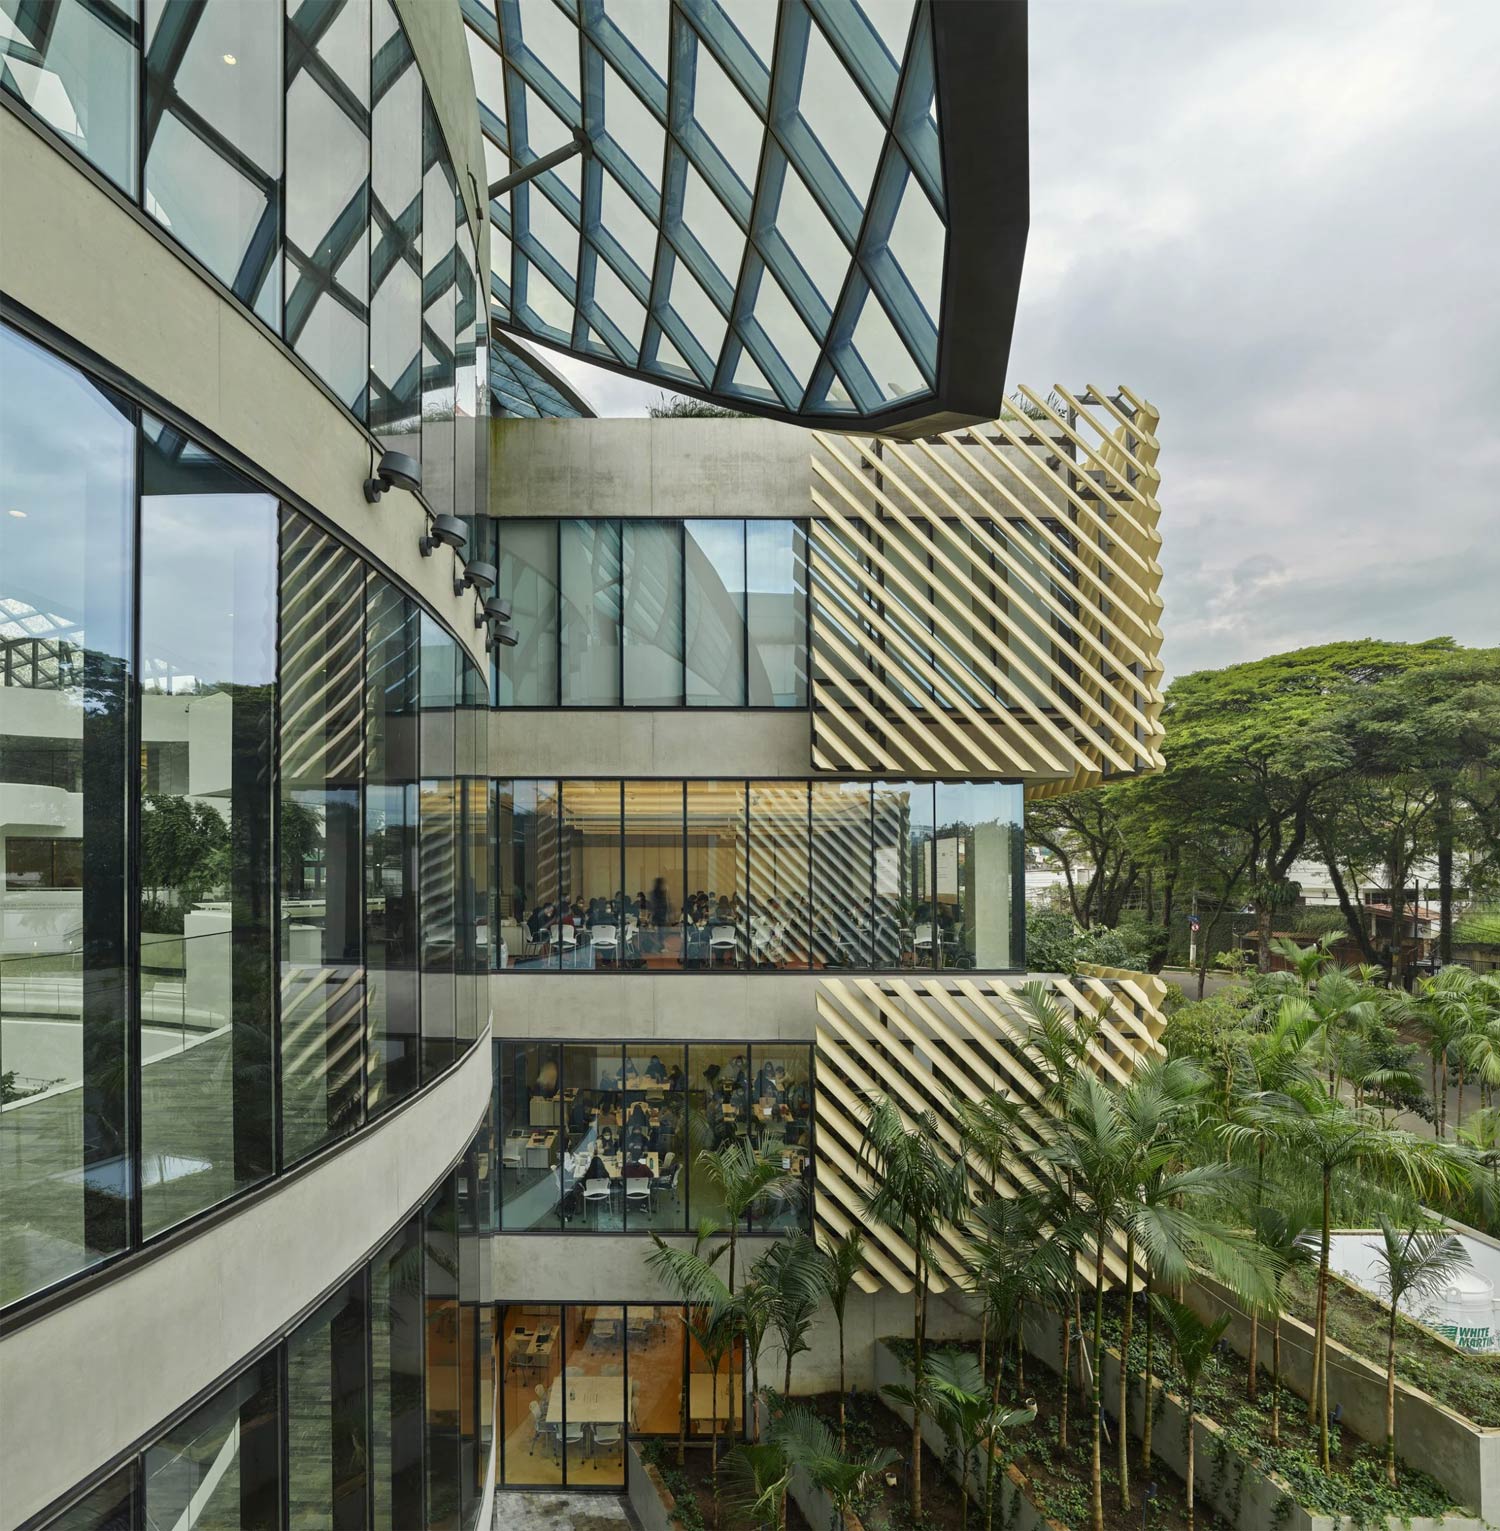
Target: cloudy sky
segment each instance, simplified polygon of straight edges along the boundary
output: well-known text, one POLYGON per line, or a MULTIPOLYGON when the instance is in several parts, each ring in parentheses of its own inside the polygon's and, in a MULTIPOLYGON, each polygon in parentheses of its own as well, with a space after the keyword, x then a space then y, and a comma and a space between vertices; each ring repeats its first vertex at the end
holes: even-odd
MULTIPOLYGON (((1500 641, 1500 0, 1207 4, 1191 0, 1044 0, 1031 7, 1031 231, 1009 378, 1038 386, 1126 383, 1159 407, 1168 674, 1338 638, 1451 636, 1468 645, 1500 641)), ((659 392, 568 362, 564 368, 602 414, 640 414, 659 392)))

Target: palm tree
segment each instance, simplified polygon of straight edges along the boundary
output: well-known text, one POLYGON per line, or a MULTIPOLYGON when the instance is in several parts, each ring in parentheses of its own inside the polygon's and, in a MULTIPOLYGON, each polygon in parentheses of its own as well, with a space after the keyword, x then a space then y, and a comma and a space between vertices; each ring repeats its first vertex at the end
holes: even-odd
MULTIPOLYGON (((735 1343, 742 1337, 739 1317, 734 1303, 721 1307, 705 1304, 689 1307, 685 1320, 687 1330, 704 1355, 712 1382, 710 1389, 711 1409, 711 1472, 716 1506, 718 1501, 719 1419, 717 1400, 717 1383, 725 1362, 732 1354, 735 1343)), ((728 1422, 732 1425, 733 1413, 732 1392, 729 1392, 728 1422)), ((684 1388, 689 1384, 685 1373, 684 1388)))
MULTIPOLYGON (((682 1298, 685 1305, 705 1308, 710 1314, 728 1310, 736 1299, 713 1268, 729 1246, 723 1243, 705 1253, 705 1245, 719 1233, 716 1225, 705 1219, 697 1228, 691 1250, 668 1245, 657 1233, 652 1235, 655 1247, 646 1260, 647 1266, 682 1298)), ((682 1338, 681 1370, 682 1384, 678 1465, 684 1464, 690 1405, 690 1325, 684 1315, 682 1338)))
POLYGON ((845 1450, 836 1440, 827 1424, 806 1408, 786 1409, 774 1428, 773 1438, 785 1453, 792 1468, 804 1472, 811 1483, 829 1496, 835 1511, 835 1524, 842 1524, 844 1514, 869 1481, 899 1460, 899 1454, 890 1448, 881 1448, 862 1458, 849 1459, 845 1450))
MULTIPOLYGON (((914 1260, 913 1309, 914 1382, 919 1395, 925 1386, 924 1351, 926 1303, 930 1270, 938 1260, 937 1241, 944 1226, 962 1220, 967 1209, 968 1185, 965 1161, 948 1159, 939 1146, 939 1128, 930 1111, 921 1113, 910 1130, 901 1112, 885 1097, 871 1104, 860 1160, 868 1164, 876 1182, 863 1193, 868 1217, 890 1228, 912 1248, 914 1260)), ((921 1408, 913 1409, 910 1510, 913 1521, 921 1521, 921 1408)))
POLYGON ((1272 1344, 1272 1394, 1271 1439, 1274 1444, 1280 1445, 1281 1318, 1286 1277, 1292 1269, 1312 1263, 1316 1246, 1314 1233, 1303 1220, 1277 1208, 1261 1205, 1255 1208, 1252 1217, 1256 1241, 1265 1252, 1272 1269, 1274 1282, 1271 1309, 1273 1323, 1272 1344))
POLYGON ((848 1298, 856 1276, 863 1265, 864 1249, 863 1236, 857 1228, 843 1238, 832 1242, 824 1252, 823 1276, 825 1292, 837 1323, 839 1359, 839 1452, 843 1452, 846 1446, 845 1318, 848 1298))
MULTIPOLYGON (((794 1203, 801 1197, 801 1184, 797 1177, 782 1167, 779 1159, 763 1159, 747 1139, 732 1139, 716 1150, 705 1148, 698 1153, 695 1163, 695 1175, 701 1175, 704 1183, 716 1190, 724 1206, 729 1257, 728 1284, 731 1291, 735 1289, 737 1241, 747 1215, 753 1207, 774 1194, 794 1203)), ((700 1193, 695 1180, 694 1196, 700 1193)))
POLYGON ((1380 1218, 1381 1243, 1376 1250, 1381 1270, 1381 1286, 1389 1305, 1387 1332, 1385 1470, 1389 1486, 1397 1487, 1395 1432, 1396 1350, 1398 1311, 1400 1303, 1421 1304, 1443 1291, 1459 1271, 1470 1266, 1469 1257, 1461 1240, 1451 1233, 1421 1230, 1415 1227, 1400 1231, 1383 1214, 1380 1218))
POLYGON ((729 1510, 729 1526, 746 1528, 772 1526, 783 1529, 786 1524, 786 1501, 794 1467, 783 1446, 773 1438, 760 1442, 742 1442, 726 1455, 722 1464, 723 1480, 722 1504, 715 1508, 729 1510))
POLYGON ((1232 1315, 1227 1312, 1211 1323, 1204 1321, 1189 1306, 1159 1294, 1154 1300, 1171 1337, 1184 1389, 1187 1420, 1187 1457, 1185 1477, 1187 1531, 1194 1531, 1195 1464, 1195 1394, 1203 1366, 1229 1323, 1232 1315))
POLYGON ((768 1293, 768 1310, 771 1324, 779 1339, 785 1366, 782 1395, 784 1400, 790 1396, 792 1363, 795 1356, 808 1350, 807 1338, 820 1301, 826 1293, 825 1267, 821 1253, 812 1239, 801 1233, 774 1243, 757 1264, 768 1293))

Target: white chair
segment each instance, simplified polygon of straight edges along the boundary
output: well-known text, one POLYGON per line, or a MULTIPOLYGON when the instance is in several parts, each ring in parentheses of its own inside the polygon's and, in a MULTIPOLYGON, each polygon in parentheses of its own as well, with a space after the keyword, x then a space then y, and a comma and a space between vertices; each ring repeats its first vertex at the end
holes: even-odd
POLYGON ((618 965, 619 957, 619 939, 618 926, 613 924, 599 924, 594 927, 592 933, 592 945, 596 960, 608 957, 611 962, 618 965))
POLYGON ((591 1202, 597 1207, 599 1203, 609 1204, 611 1197, 611 1186, 608 1180, 599 1178, 583 1182, 583 1199, 586 1206, 591 1202))
POLYGON ((738 937, 734 924, 711 924, 709 934, 710 966, 722 961, 732 964, 737 960, 738 937))
POLYGON ((569 1422, 563 1427, 561 1441, 564 1448, 584 1445, 586 1426, 582 1423, 573 1423, 569 1422))
POLYGON ((916 960, 930 963, 934 948, 933 931, 931 923, 922 923, 915 926, 913 937, 913 949, 916 960))
POLYGON ((602 1447, 613 1452, 622 1448, 622 1432, 620 1424, 594 1424, 592 1434, 592 1450, 596 1452, 602 1447))
POLYGON ((645 1204, 648 1211, 654 1210, 653 1199, 654 1182, 652 1178, 641 1176, 633 1176, 625 1180, 625 1199, 627 1207, 633 1202, 645 1204))
POLYGON ((554 949, 561 947, 564 965, 571 965, 569 961, 570 956, 576 957, 577 939, 576 929, 572 926, 554 925, 548 931, 549 945, 554 949))
POLYGON ((546 1439, 555 1444, 553 1427, 546 1424, 541 1404, 534 1400, 528 1405, 533 1425, 533 1433, 528 1454, 533 1454, 538 1440, 546 1439))

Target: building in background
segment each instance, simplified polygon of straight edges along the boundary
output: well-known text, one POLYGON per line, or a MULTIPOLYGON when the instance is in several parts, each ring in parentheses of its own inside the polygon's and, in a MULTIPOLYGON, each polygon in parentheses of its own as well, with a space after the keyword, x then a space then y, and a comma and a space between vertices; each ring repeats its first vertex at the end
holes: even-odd
MULTIPOLYGON (((787 1171, 787 1192, 746 1212, 746 1240, 839 1235, 862 1219, 862 1105, 885 1091, 914 1111, 1004 1083, 1024 959, 1023 799, 1155 767, 1160 730, 1155 410, 1128 389, 1003 389, 1026 225, 1025 10, 945 3, 622 6, 476 0, 52 0, 0 16, 0 870, 0 1525, 119 1531, 155 1526, 465 1528, 484 1521, 497 1486, 619 1486, 630 1436, 673 1432, 742 1396, 742 1356, 716 1382, 644 1254, 724 1210, 695 1153, 739 1141, 787 1171), (747 419, 601 420, 544 359, 547 346, 747 415, 747 419)), ((1098 974, 1059 987, 1060 1002, 1106 1015, 1099 1055, 1117 1069, 1157 1044, 1152 982, 1098 974)), ((910 1287, 910 1250, 873 1238, 851 1316, 852 1376, 910 1287)), ((828 1375, 831 1337, 819 1331, 806 1382, 828 1375)))

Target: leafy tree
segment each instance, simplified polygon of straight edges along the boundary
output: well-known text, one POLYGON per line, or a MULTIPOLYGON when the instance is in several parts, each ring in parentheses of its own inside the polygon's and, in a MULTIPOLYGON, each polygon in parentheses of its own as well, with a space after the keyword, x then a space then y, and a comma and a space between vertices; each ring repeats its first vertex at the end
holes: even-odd
POLYGON ((699 1151, 695 1165, 695 1175, 703 1178, 695 1184, 712 1187, 724 1205, 729 1258, 727 1286, 731 1291, 735 1289, 737 1241, 749 1210, 775 1195, 795 1204, 801 1197, 801 1185, 796 1176, 782 1168, 779 1159, 762 1158, 748 1140, 735 1138, 728 1141, 717 1150, 705 1148, 699 1151))
POLYGON ((848 1235, 831 1243, 824 1251, 823 1278, 824 1289, 837 1324, 839 1360, 839 1452, 843 1452, 847 1444, 846 1429, 845 1321, 848 1298, 856 1277, 863 1264, 864 1252, 863 1235, 855 1228, 848 1235))
MULTIPOLYGON (((1272 1406, 1270 1432, 1272 1444, 1280 1445, 1281 1343, 1281 1320, 1287 1275, 1294 1269, 1311 1263, 1316 1259, 1316 1232, 1299 1217, 1282 1209, 1261 1205, 1253 1210, 1253 1223, 1256 1241, 1266 1252, 1272 1273, 1273 1288, 1269 1311, 1272 1318, 1272 1406)), ((1251 1366, 1255 1365, 1252 1347, 1251 1366)))
POLYGON ((1185 1483, 1187 1531, 1193 1531, 1195 1520, 1195 1396, 1202 1369, 1233 1315, 1226 1313, 1211 1323, 1204 1321, 1191 1307, 1159 1294, 1154 1303, 1170 1334, 1183 1383, 1187 1420, 1187 1433, 1185 1483))

